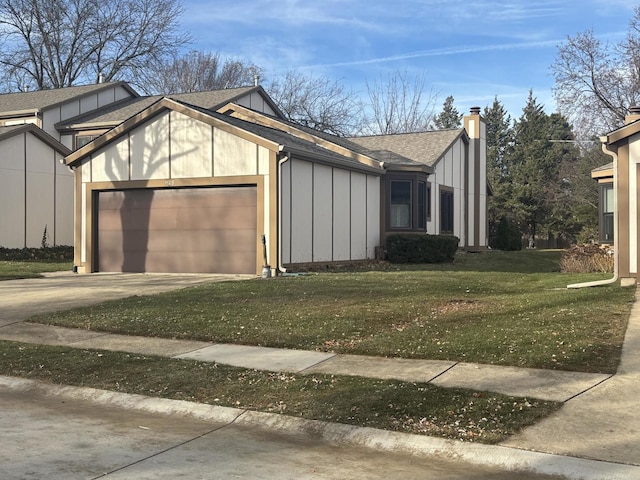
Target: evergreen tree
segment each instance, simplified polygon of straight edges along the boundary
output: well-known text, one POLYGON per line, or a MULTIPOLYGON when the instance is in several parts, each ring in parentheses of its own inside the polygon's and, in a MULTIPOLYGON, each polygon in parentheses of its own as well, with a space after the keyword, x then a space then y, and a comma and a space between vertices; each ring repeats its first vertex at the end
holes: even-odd
POLYGON ((461 125, 463 115, 459 113, 457 109, 453 106, 454 100, 454 96, 448 96, 443 103, 443 110, 439 114, 434 117, 434 122, 435 128, 439 130, 459 128, 461 125))
POLYGON ((489 216, 490 241, 493 243, 499 233, 498 229, 503 219, 509 219, 512 223, 515 219, 506 201, 511 197, 511 188, 510 171, 506 156, 508 152, 513 146, 513 134, 512 121, 506 110, 496 96, 491 107, 485 107, 483 114, 487 127, 487 179, 493 193, 488 202, 489 216))
POLYGON ((540 228, 544 228, 546 234, 566 236, 566 225, 564 221, 570 199, 569 185, 561 175, 561 167, 569 165, 577 158, 577 150, 573 141, 573 134, 567 121, 559 114, 547 115, 531 91, 522 115, 515 125, 515 134, 513 148, 508 155, 509 176, 512 183, 511 196, 506 202, 521 223, 524 233, 533 238, 541 232, 540 228))

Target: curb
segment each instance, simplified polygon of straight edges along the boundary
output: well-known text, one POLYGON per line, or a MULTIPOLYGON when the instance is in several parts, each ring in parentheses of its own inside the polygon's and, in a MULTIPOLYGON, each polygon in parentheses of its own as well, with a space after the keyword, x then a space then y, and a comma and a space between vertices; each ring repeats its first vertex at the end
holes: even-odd
POLYGON ((348 444, 378 450, 416 455, 426 455, 478 465, 500 468, 509 471, 561 476, 574 480, 625 480, 631 478, 640 478, 640 466, 613 463, 523 450, 507 447, 469 443, 419 435, 339 424, 269 413, 176 400, 149 397, 136 394, 129 394, 89 388, 50 384, 45 382, 15 377, 0 376, 0 387, 17 392, 32 392, 65 399, 90 401, 102 405, 167 415, 183 415, 202 420, 241 425, 292 435, 306 436, 336 444, 348 444))

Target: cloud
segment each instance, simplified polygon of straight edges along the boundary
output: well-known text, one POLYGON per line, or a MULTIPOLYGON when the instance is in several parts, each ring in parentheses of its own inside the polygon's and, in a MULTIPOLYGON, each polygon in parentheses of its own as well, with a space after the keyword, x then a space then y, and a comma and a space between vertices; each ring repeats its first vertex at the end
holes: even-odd
POLYGON ((312 65, 305 66, 300 68, 323 68, 342 67, 362 65, 367 65, 428 57, 449 56, 485 52, 529 49, 555 47, 563 41, 561 40, 545 40, 541 41, 514 43, 468 46, 459 46, 447 48, 426 50, 404 53, 388 56, 359 60, 326 64, 312 65))

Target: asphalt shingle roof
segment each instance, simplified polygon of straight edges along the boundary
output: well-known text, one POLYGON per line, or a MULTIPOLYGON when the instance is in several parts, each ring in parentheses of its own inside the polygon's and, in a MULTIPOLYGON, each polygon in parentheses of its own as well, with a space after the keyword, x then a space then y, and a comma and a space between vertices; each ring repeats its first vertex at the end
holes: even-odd
POLYGON ((52 89, 27 92, 0 94, 0 115, 14 112, 25 111, 41 110, 55 106, 75 98, 79 97, 121 84, 130 89, 124 82, 115 82, 111 83, 94 84, 56 89, 52 89))
POLYGON ((403 164, 402 159, 394 159, 394 155, 405 157, 416 163, 432 166, 437 162, 459 136, 463 134, 464 129, 455 129, 399 134, 359 137, 352 137, 348 140, 359 145, 375 158, 397 164, 403 164), (385 160, 384 155, 389 155, 389 159, 385 160))
POLYGON ((136 115, 164 97, 169 98, 205 109, 213 110, 237 98, 245 95, 256 89, 256 87, 245 87, 241 88, 229 89, 204 92, 199 92, 142 97, 124 100, 94 111, 75 117, 66 120, 57 124, 56 127, 60 129, 71 126, 85 124, 90 125, 94 124, 98 125, 105 124, 115 126, 136 115))

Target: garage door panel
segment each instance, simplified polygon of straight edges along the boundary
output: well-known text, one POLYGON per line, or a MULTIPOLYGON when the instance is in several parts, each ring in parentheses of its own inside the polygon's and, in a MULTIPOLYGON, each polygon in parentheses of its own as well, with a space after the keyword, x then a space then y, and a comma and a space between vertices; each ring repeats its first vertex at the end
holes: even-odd
POLYGON ((139 190, 100 192, 98 202, 98 267, 100 271, 224 273, 255 273, 256 268, 257 222, 257 192, 255 187, 217 187, 219 188, 139 190))

